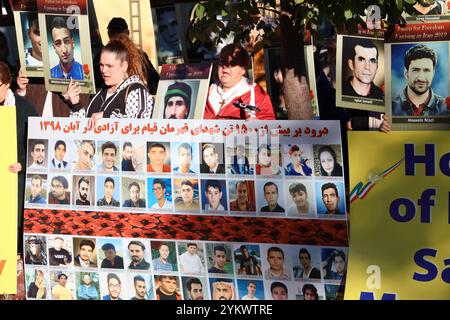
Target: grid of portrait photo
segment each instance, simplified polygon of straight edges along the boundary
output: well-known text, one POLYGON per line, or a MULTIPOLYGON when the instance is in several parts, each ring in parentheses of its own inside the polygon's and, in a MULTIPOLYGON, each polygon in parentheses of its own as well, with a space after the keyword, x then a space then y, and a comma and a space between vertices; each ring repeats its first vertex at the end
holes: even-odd
POLYGON ((106 140, 38 139, 30 138, 28 142, 25 204, 26 208, 38 208, 110 211, 192 214, 225 215, 326 219, 346 219, 346 214, 341 144, 272 143, 261 143, 257 145, 247 143, 208 142, 145 140, 106 140))
POLYGON ((28 299, 75 300, 333 300, 343 293, 340 283, 347 270, 347 248, 322 246, 220 242, 127 238, 110 238, 60 235, 24 234, 24 241, 26 290, 28 299))

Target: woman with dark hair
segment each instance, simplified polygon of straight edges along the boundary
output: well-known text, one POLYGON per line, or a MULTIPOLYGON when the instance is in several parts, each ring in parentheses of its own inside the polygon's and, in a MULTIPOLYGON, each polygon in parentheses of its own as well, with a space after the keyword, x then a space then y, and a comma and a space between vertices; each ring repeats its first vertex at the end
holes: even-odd
POLYGON ((313 284, 306 284, 302 287, 302 291, 304 300, 318 300, 319 298, 318 294, 317 289, 313 284))
POLYGON ((87 107, 80 106, 79 97, 80 90, 78 84, 72 81, 70 82, 67 94, 73 106, 71 115, 81 117, 90 117, 88 125, 89 128, 96 126, 97 121, 102 118, 151 118, 153 109, 153 99, 148 90, 146 84, 147 77, 145 63, 138 49, 128 36, 120 34, 110 40, 106 46, 102 49, 100 59, 100 70, 106 86, 95 95, 87 107))
POLYGON ((318 155, 319 153, 320 169, 320 175, 323 176, 342 176, 342 169, 341 165, 337 162, 337 157, 335 151, 329 146, 322 146, 319 150, 318 155))
POLYGON ((219 83, 210 85, 204 115, 204 119, 240 119, 244 120, 250 118, 261 120, 271 120, 275 119, 274 111, 272 105, 269 95, 264 91, 260 85, 253 83, 246 77, 248 69, 250 65, 250 58, 247 52, 242 46, 235 44, 229 44, 222 49, 219 58, 218 77, 219 83), (243 107, 243 104, 256 107, 259 110, 247 111, 242 107, 239 107, 239 103, 243 107))

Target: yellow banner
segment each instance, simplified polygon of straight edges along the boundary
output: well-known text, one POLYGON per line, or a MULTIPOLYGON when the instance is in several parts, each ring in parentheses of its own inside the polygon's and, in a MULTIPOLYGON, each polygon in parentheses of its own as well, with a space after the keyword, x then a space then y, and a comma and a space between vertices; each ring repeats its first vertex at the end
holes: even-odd
POLYGON ((0 137, 2 137, 2 154, 0 158, 0 179, 1 183, 0 202, 1 206, 0 215, 0 294, 15 294, 17 282, 16 274, 17 270, 17 250, 16 246, 17 240, 17 194, 18 190, 17 188, 18 182, 17 175, 8 171, 8 166, 17 162, 16 123, 16 114, 15 107, 6 107, 2 106, 0 109, 0 137))
POLYGON ((345 299, 450 299, 450 149, 450 133, 446 131, 412 131, 384 134, 376 132, 350 132, 349 137, 350 179, 351 191, 350 198, 351 206, 349 263, 345 299))

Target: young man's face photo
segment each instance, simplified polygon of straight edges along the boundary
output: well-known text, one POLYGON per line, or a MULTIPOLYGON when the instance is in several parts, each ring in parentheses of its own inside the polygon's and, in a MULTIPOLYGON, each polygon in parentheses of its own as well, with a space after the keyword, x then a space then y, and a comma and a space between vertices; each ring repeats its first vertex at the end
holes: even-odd
POLYGON ((191 203, 193 200, 194 191, 192 187, 188 185, 182 185, 181 188, 181 193, 182 199, 184 202, 185 203, 191 203))
POLYGON ((270 267, 270 269, 273 270, 279 271, 283 269, 284 259, 284 257, 282 253, 277 251, 270 251, 268 254, 268 259, 267 257, 270 267))
POLYGON ((173 279, 166 277, 162 277, 160 289, 163 293, 170 295, 174 293, 176 291, 177 285, 177 281, 174 279, 173 279))
POLYGON ((146 285, 144 281, 141 281, 139 280, 135 282, 135 287, 136 297, 140 299, 145 299, 146 293, 146 285))
POLYGON ((164 161, 166 156, 166 152, 163 148, 159 147, 153 147, 149 150, 148 155, 148 156, 152 165, 160 165, 164 164, 164 161))
POLYGON ((171 10, 169 11, 165 11, 159 15, 158 23, 159 27, 159 31, 167 44, 171 47, 177 52, 178 50, 179 42, 178 27, 177 20, 175 15, 175 11, 171 10))
POLYGON ((103 163, 106 170, 112 170, 116 159, 116 150, 113 148, 105 148, 102 154, 103 163))
POLYGON ((61 250, 62 246, 63 248, 64 240, 57 238, 59 239, 55 239, 54 244, 54 248, 58 250, 61 250))
POLYGON ((232 284, 228 282, 216 282, 215 285, 214 296, 214 300, 231 300, 232 296, 232 284))
POLYGON ((178 158, 180 163, 180 167, 189 167, 191 163, 192 159, 192 156, 190 148, 179 148, 178 151, 178 158))
POLYGON ((55 152, 55 159, 57 159, 59 161, 63 161, 64 157, 65 157, 66 149, 64 145, 62 144, 60 144, 56 147, 55 152))
POLYGON ((358 81, 364 84, 370 84, 375 77, 377 70, 378 66, 377 55, 377 48, 366 48, 359 45, 356 45, 354 49, 356 54, 353 60, 348 60, 349 68, 352 70, 354 78, 358 81))
POLYGON ((86 262, 89 261, 93 253, 93 250, 91 246, 85 245, 80 248, 80 252, 79 254, 81 259, 86 262))
POLYGON ((61 286, 65 287, 67 280, 68 279, 64 276, 60 276, 58 280, 58 281, 61 286))
POLYGON ((140 189, 137 187, 133 185, 129 190, 130 198, 133 202, 138 202, 140 198, 140 189))
POLYGON ((104 185, 104 194, 106 198, 111 198, 113 194, 114 190, 114 185, 111 181, 107 181, 104 185))
POLYGON ((34 148, 31 153, 32 158, 34 163, 41 165, 43 164, 45 157, 45 148, 44 144, 36 144, 34 147, 34 148))
POLYGON ((250 283, 250 285, 249 283, 247 287, 248 293, 249 295, 253 296, 255 294, 256 290, 256 285, 252 283, 250 283))
POLYGON ((336 195, 336 191, 333 189, 335 188, 328 188, 324 190, 322 195, 324 203, 328 211, 331 212, 336 210, 338 205, 339 199, 340 198, 336 195))
POLYGON ((85 274, 83 278, 83 283, 87 286, 89 286, 91 282, 91 280, 90 275, 86 274, 85 274))
POLYGON ((191 285, 191 289, 189 292, 189 294, 191 298, 191 300, 203 300, 204 298, 203 293, 203 289, 201 284, 196 283, 192 283, 191 285))
POLYGON ((89 143, 83 143, 80 147, 78 153, 78 160, 82 168, 90 169, 91 167, 95 152, 93 146, 89 143))
POLYGON ((131 258, 133 262, 137 263, 143 260, 144 258, 144 252, 141 247, 141 246, 135 244, 131 244, 129 247, 129 250, 131 258))
POLYGON ((345 268, 345 260, 340 256, 336 256, 333 261, 334 263, 334 265, 338 274, 342 274, 344 272, 345 268))
POLYGON ((164 198, 164 196, 166 189, 161 186, 161 184, 157 183, 153 185, 153 189, 154 195, 157 200, 160 200, 164 198))
POLYGON ((207 190, 206 195, 211 208, 217 208, 220 203, 220 201, 222 197, 222 192, 217 188, 211 187, 210 185, 207 190))
POLYGON ((307 202, 307 194, 303 191, 301 190, 298 192, 291 193, 291 197, 293 201, 297 207, 302 207, 306 206, 307 202))
POLYGON ((31 179, 31 192, 32 198, 35 198, 39 195, 42 190, 42 180, 38 179, 31 179))
POLYGON ((73 58, 73 54, 74 42, 71 36, 70 31, 66 28, 53 28, 52 31, 53 46, 55 51, 59 58, 61 63, 68 64, 72 62, 73 58))
POLYGON ((197 248, 197 246, 193 245, 191 245, 187 247, 187 251, 191 254, 193 255, 196 254, 197 248))
POLYGON ((434 68, 432 60, 428 58, 422 58, 422 59, 411 60, 408 70, 405 73, 409 88, 418 95, 421 95, 427 92, 430 87, 433 80, 434 74, 434 68))
POLYGON ((62 183, 58 180, 54 179, 51 184, 51 192, 53 197, 60 200, 64 198, 65 196, 65 189, 62 183))
POLYGON ((214 148, 206 148, 203 152, 203 157, 204 161, 208 166, 210 169, 214 169, 217 166, 218 162, 218 155, 215 151, 214 148))
POLYGON ((277 190, 275 185, 271 185, 264 187, 264 196, 266 201, 269 206, 274 206, 277 204, 278 194, 277 190))
POLYGON ((113 249, 108 249, 104 251, 105 256, 107 260, 113 261, 115 259, 116 255, 116 251, 113 249))
POLYGON ((111 298, 116 299, 119 297, 121 290, 121 286, 118 280, 114 278, 111 278, 108 282, 108 288, 111 298))
POLYGON ((132 147, 128 146, 127 145, 123 151, 123 159, 126 160, 130 160, 132 157, 133 152, 132 151, 132 147))
POLYGON ((214 259, 215 265, 218 269, 223 270, 225 266, 226 262, 226 255, 225 251, 217 250, 216 250, 214 254, 214 259))
POLYGON ((79 196, 80 200, 85 201, 87 200, 89 193, 89 184, 85 183, 87 182, 82 181, 79 186, 79 196))
POLYGON ((159 252, 161 259, 166 260, 168 259, 170 252, 169 247, 167 245, 163 245, 159 248, 159 252))
POLYGON ((172 96, 167 102, 165 109, 165 113, 164 117, 167 119, 186 119, 189 113, 184 98, 180 96, 172 96))
POLYGON ((282 287, 274 287, 272 291, 272 298, 275 300, 287 300, 288 298, 288 296, 286 290, 282 287))

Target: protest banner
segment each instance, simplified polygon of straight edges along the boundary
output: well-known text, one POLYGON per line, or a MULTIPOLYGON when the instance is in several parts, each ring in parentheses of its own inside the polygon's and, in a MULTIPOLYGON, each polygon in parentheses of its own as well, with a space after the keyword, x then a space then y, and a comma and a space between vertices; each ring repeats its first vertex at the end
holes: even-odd
POLYGON ((347 225, 339 122, 333 121, 264 121, 124 120, 102 119, 96 128, 87 130, 87 119, 34 118, 30 121, 29 144, 39 141, 49 150, 41 168, 28 161, 24 242, 26 274, 29 287, 39 273, 48 292, 55 292, 54 299, 85 299, 83 282, 93 281, 92 299, 108 299, 117 294, 123 299, 164 299, 160 289, 166 281, 176 282, 176 291, 169 293, 172 298, 194 299, 185 287, 191 278, 197 278, 203 286, 205 299, 217 297, 217 285, 233 287, 236 294, 227 298, 240 299, 249 294, 243 291, 248 280, 256 280, 256 298, 276 299, 272 289, 278 286, 286 290, 282 298, 303 299, 303 287, 307 284, 317 289, 318 299, 335 299, 341 281, 346 271, 347 249, 347 225), (109 290, 108 282, 111 277, 120 279, 121 287, 114 293, 109 290), (136 280, 146 287, 140 294, 135 286, 136 280), (30 244, 40 247, 32 254, 30 244), (304 267, 299 257, 308 260, 304 267))
POLYGON ((448 179, 450 172, 449 132, 440 131, 418 131, 416 132, 393 132, 388 135, 366 132, 350 132, 349 137, 351 194, 350 192, 351 215, 350 255, 345 299, 449 299, 450 270, 449 266, 450 240, 448 236, 450 219, 450 198, 448 179))

